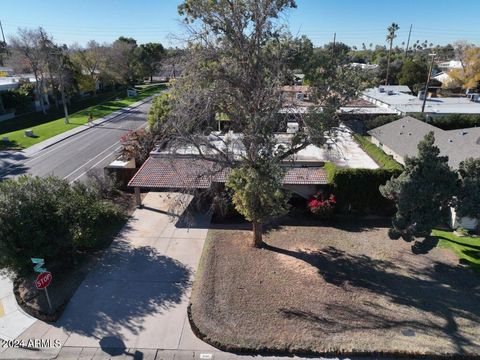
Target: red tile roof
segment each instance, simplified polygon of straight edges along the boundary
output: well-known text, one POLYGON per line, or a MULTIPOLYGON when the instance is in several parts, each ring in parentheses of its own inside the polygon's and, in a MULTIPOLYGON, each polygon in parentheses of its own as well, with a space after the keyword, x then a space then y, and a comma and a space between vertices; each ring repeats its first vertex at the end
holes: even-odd
POLYGON ((303 185, 310 184, 319 185, 328 183, 326 171, 322 168, 316 167, 295 167, 293 168, 289 168, 286 173, 283 182, 284 184, 293 185, 303 185))
MULTIPOLYGON (((209 188, 212 182, 225 182, 228 176, 230 169, 219 169, 215 163, 201 159, 189 158, 176 158, 176 159, 149 157, 146 161, 130 181, 128 185, 132 187, 163 188, 209 188)), ((287 185, 318 184, 316 185, 327 184, 327 178, 325 170, 319 167, 292 167, 287 169, 283 182, 287 185)))

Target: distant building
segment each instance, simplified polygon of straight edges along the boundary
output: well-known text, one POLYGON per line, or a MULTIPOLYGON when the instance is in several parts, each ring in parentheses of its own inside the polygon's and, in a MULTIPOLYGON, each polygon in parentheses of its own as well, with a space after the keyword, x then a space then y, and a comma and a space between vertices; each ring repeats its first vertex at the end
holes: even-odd
POLYGON ((0 78, 12 76, 14 72, 12 68, 0 66, 0 78))
MULTIPOLYGON (((368 89, 363 92, 362 98, 380 107, 387 108, 394 111, 399 114, 404 115, 422 112, 423 98, 411 95, 407 86, 380 86, 382 87, 368 89)), ((439 116, 451 114, 480 114, 480 99, 476 98, 458 97, 428 97, 426 102, 425 113, 434 116, 439 116)))
MULTIPOLYGON (((297 114, 303 114, 308 112, 308 108, 316 105, 321 112, 321 104, 313 102, 311 88, 307 85, 288 85, 282 87, 283 107, 280 113, 297 114)), ((394 114, 398 114, 397 111, 376 105, 369 101, 362 99, 357 99, 351 101, 340 108, 338 113, 345 115, 363 115, 373 116, 394 114)))
POLYGON ((450 71, 454 69, 458 69, 462 68, 462 62, 458 60, 449 60, 451 61, 440 62, 442 63, 437 63, 438 68, 443 71, 446 72, 450 71))
POLYGON ((405 156, 415 156, 417 153, 417 144, 432 130, 435 136, 435 144, 440 150, 441 155, 449 157, 449 164, 453 169, 458 169, 460 162, 470 157, 480 157, 480 128, 471 128, 445 131, 429 124, 409 116, 376 128, 368 132, 371 137, 372 142, 379 147, 386 153, 394 158, 398 163, 405 164, 405 156))
POLYGON ((294 85, 302 85, 304 80, 305 76, 303 73, 294 73, 293 76, 294 85))
POLYGON ((355 63, 350 63, 350 66, 354 68, 359 68, 363 70, 375 71, 378 70, 379 66, 378 64, 372 64, 366 63, 368 64, 363 63, 359 63, 353 62, 355 63))

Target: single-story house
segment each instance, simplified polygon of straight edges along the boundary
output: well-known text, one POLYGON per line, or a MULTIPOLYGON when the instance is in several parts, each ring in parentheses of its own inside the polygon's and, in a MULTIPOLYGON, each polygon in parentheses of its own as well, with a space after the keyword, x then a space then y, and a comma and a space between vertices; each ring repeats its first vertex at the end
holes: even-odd
POLYGON ((432 130, 435 136, 435 145, 439 147, 442 155, 449 157, 449 164, 453 169, 458 169, 460 162, 470 157, 480 157, 480 128, 470 128, 446 131, 407 115, 406 117, 371 130, 367 133, 371 136, 371 141, 401 164, 405 164, 404 160, 406 156, 415 156, 417 153, 417 144, 432 130))
MULTIPOLYGON (((368 132, 371 137, 371 141, 398 162, 405 165, 405 156, 415 156, 418 152, 417 147, 418 143, 432 130, 435 136, 435 144, 440 150, 440 154, 449 158, 449 164, 453 169, 458 169, 460 162, 468 158, 472 157, 476 158, 480 157, 480 128, 470 128, 446 131, 409 116, 382 126, 376 128, 368 132)), ((465 217, 461 218, 457 217, 455 212, 452 208, 452 215, 450 221, 451 228, 463 227, 469 229, 475 229, 478 223, 477 219, 465 217)))
MULTIPOLYGON (((140 194, 140 188, 161 189, 209 189, 225 183, 231 169, 227 165, 221 166, 207 158, 218 157, 220 152, 229 154, 231 163, 237 161, 244 154, 244 149, 240 134, 229 132, 225 134, 212 133, 206 140, 210 146, 203 146, 199 149, 191 146, 184 146, 174 150, 157 148, 152 151, 150 156, 133 177, 128 185, 135 188, 136 193, 140 194)), ((324 162, 323 153, 314 152, 310 149, 304 149, 292 157, 286 158, 282 165, 285 169, 285 175, 283 179, 283 187, 303 197, 307 198, 315 193, 328 183, 326 172, 323 168, 324 162)), ((293 134, 277 134, 279 144, 291 141, 293 134)))
MULTIPOLYGON (((209 189, 225 182, 230 170, 228 166, 241 159, 245 152, 241 134, 228 131, 227 133, 213 132, 209 135, 204 137, 203 145, 198 148, 187 145, 172 147, 158 147, 153 150, 147 160, 130 181, 129 186, 135 188, 137 194, 140 194, 140 188, 159 189, 209 189), (222 159, 228 153, 228 161, 222 166, 208 159, 218 158, 222 159)), ((342 126, 337 129, 335 137, 321 147, 312 144, 285 159, 282 164, 285 169, 285 175, 283 179, 283 187, 304 198, 308 198, 327 185, 327 175, 324 166, 325 162, 332 162, 340 167, 363 168, 378 168, 377 164, 354 142, 347 128, 342 126)), ((295 135, 294 132, 275 133, 277 145, 288 147, 295 135)))

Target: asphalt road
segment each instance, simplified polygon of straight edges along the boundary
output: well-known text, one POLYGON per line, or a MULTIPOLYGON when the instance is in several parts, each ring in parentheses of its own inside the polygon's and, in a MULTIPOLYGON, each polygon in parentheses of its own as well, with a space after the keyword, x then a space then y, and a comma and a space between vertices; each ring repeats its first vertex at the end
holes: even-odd
POLYGON ((25 174, 44 176, 51 174, 66 179, 71 182, 85 179, 88 171, 92 169, 101 169, 115 159, 120 147, 119 139, 125 133, 145 126, 147 113, 152 102, 149 101, 114 118, 71 137, 42 150, 30 157, 24 157, 8 158, 9 154, 5 152, 0 154, 0 179, 25 174))

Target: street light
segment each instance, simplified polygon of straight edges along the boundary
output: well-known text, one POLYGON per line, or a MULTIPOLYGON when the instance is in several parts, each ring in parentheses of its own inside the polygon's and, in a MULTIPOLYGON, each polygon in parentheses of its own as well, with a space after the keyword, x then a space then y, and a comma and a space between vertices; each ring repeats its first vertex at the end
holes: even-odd
POLYGON ((422 109, 421 113, 423 114, 425 108, 428 90, 429 84, 431 78, 431 74, 433 69, 434 59, 436 55, 435 53, 432 53, 428 55, 431 56, 431 61, 427 78, 427 80, 424 91, 424 96, 423 100, 422 109))

